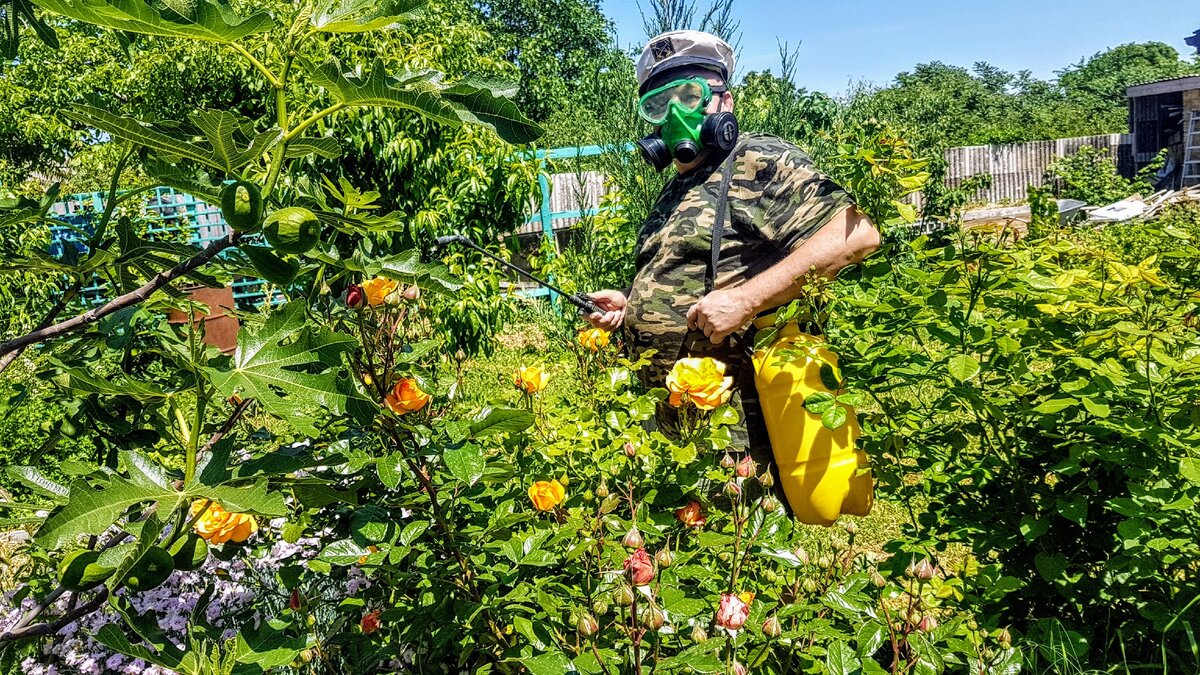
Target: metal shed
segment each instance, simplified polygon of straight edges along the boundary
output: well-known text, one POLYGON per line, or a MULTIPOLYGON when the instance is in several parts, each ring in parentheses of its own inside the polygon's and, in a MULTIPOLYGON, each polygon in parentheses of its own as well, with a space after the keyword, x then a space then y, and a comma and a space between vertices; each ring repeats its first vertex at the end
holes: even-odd
POLYGON ((1130 131, 1133 136, 1133 161, 1138 169, 1150 163, 1162 149, 1168 149, 1167 165, 1160 173, 1165 187, 1175 188, 1185 185, 1200 185, 1200 74, 1132 86, 1128 90, 1130 131))

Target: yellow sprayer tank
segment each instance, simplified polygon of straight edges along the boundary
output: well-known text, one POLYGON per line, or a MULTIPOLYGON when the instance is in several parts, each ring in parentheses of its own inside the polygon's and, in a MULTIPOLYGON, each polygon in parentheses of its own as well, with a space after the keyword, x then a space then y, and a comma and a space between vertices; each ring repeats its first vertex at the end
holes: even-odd
MULTIPOLYGON (((841 515, 866 516, 873 504, 873 482, 865 453, 855 447, 861 433, 854 410, 850 410, 846 423, 834 431, 823 427, 820 416, 803 408, 805 399, 816 392, 829 392, 820 379, 820 367, 826 361, 837 371, 836 356, 826 348, 821 340, 801 332, 798 325, 792 321, 781 328, 773 343, 764 349, 755 352, 753 359, 758 395, 779 473, 781 486, 796 518, 804 523, 829 526, 841 515), (780 363, 779 353, 785 350, 807 351, 813 356, 780 363)), ((755 322, 760 329, 774 325, 773 316, 755 322)))

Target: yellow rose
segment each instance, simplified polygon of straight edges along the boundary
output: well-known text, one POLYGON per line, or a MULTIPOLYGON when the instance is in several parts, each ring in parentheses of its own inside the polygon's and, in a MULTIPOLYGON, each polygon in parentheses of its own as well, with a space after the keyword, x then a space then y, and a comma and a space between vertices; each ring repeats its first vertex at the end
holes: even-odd
POLYGON ((726 364, 709 357, 701 358, 684 358, 677 361, 666 378, 666 384, 670 394, 669 403, 679 408, 689 402, 704 410, 712 410, 728 401, 732 393, 733 378, 725 375, 726 364))
POLYGON ((385 405, 396 414, 400 415, 420 410, 430 402, 431 396, 420 389, 415 378, 404 378, 397 382, 391 392, 385 398, 385 405))
POLYGON ((372 307, 378 306, 385 303, 386 297, 396 291, 400 283, 394 280, 381 277, 377 277, 362 283, 362 288, 366 296, 367 303, 372 307))
POLYGON ((541 511, 549 511, 564 501, 565 493, 565 488, 556 480, 534 482, 529 489, 529 496, 535 508, 541 511))
POLYGON ((610 333, 600 328, 592 328, 580 331, 578 335, 578 340, 581 345, 593 352, 597 352, 602 348, 608 346, 610 339, 610 333))
POLYGON ((194 517, 208 502, 208 507, 192 526, 198 536, 213 544, 221 544, 231 541, 242 544, 259 528, 253 515, 228 512, 217 503, 204 500, 197 500, 191 506, 189 516, 194 517))
POLYGON ((524 366, 517 369, 515 373, 514 382, 515 386, 520 390, 528 394, 535 394, 544 389, 547 384, 550 376, 539 367, 535 366, 524 366))

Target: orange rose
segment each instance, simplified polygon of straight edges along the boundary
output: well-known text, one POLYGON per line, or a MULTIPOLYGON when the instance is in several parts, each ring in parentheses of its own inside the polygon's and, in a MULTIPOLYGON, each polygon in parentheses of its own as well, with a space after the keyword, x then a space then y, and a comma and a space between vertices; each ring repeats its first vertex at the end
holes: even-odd
POLYGON ((539 511, 549 511, 561 504, 565 497, 565 488, 556 480, 534 482, 530 487, 528 493, 533 504, 539 511))
POLYGON ((191 506, 189 514, 193 518, 207 502, 209 506, 196 521, 193 527, 198 536, 213 544, 222 544, 227 542, 244 543, 258 528, 256 519, 248 514, 228 512, 217 503, 206 500, 197 500, 191 506))
POLYGON ((669 403, 679 408, 689 402, 704 410, 711 410, 727 402, 731 396, 733 379, 725 374, 726 364, 709 357, 697 358, 691 357, 678 360, 666 378, 666 384, 670 394, 669 403))
POLYGON ((373 610, 373 611, 363 616, 360 621, 360 625, 361 629, 364 634, 371 634, 380 628, 381 624, 380 618, 381 610, 373 610))
POLYGON ((415 378, 404 378, 397 382, 390 393, 385 398, 385 403, 388 408, 398 415, 403 415, 409 412, 414 412, 422 409, 430 402, 431 396, 420 389, 415 378))
POLYGON ((530 395, 535 394, 544 389, 549 379, 549 375, 543 371, 540 367, 534 366, 524 366, 517 369, 514 378, 514 384, 520 390, 530 395))
POLYGON ((397 290, 400 283, 394 280, 381 277, 377 277, 362 283, 362 289, 365 294, 368 305, 374 307, 384 304, 388 296, 397 290))
POLYGON ((700 503, 696 501, 691 501, 676 511, 676 517, 683 525, 690 528, 701 527, 706 523, 706 519, 703 513, 702 507, 700 503))
POLYGON ((577 338, 580 345, 581 345, 593 352, 597 352, 608 345, 610 340, 610 333, 600 328, 593 328, 580 331, 577 338))

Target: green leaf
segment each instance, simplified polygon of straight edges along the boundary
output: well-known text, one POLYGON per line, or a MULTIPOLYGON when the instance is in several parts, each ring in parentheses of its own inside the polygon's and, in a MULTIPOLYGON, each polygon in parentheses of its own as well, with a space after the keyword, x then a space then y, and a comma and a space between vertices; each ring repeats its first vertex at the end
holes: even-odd
POLYGON ((199 499, 210 499, 219 503, 229 512, 254 514, 267 517, 286 516, 288 512, 282 493, 269 491, 267 478, 262 478, 250 484, 229 484, 214 486, 208 486, 195 482, 187 487, 186 498, 190 500, 199 499))
POLYGON ((878 621, 871 620, 864 623, 859 629, 856 635, 857 651, 857 655, 864 658, 869 657, 882 645, 888 633, 886 626, 878 621))
POLYGON ((172 477, 166 469, 142 453, 134 451, 122 450, 119 454, 121 461, 133 484, 144 488, 166 490, 172 489, 172 477))
POLYGON ((1053 414, 1074 406, 1079 403, 1078 399, 1071 397, 1046 400, 1033 409, 1033 412, 1041 414, 1053 414))
POLYGON ((305 636, 290 636, 271 626, 269 622, 264 621, 257 629, 245 629, 237 635, 234 651, 234 657, 238 663, 256 665, 265 670, 286 666, 292 663, 306 646, 305 636))
POLYGON ((36 468, 28 466, 13 466, 6 469, 8 475, 39 495, 57 499, 67 497, 70 491, 67 487, 46 477, 36 468))
POLYGON ((189 159, 219 169, 223 168, 221 163, 209 150, 155 128, 128 116, 119 116, 102 109, 85 105, 75 105, 61 111, 63 115, 82 124, 104 131, 114 137, 151 150, 167 160, 180 159, 189 159))
POLYGON ((173 671, 179 669, 183 654, 172 644, 167 645, 165 652, 157 652, 139 644, 133 644, 117 624, 110 623, 102 626, 94 635, 95 639, 102 644, 119 653, 151 663, 173 671))
POLYGON ((543 130, 524 115, 509 97, 515 95, 516 88, 506 83, 487 82, 482 80, 466 79, 443 91, 441 96, 459 104, 458 115, 463 121, 482 124, 491 128, 505 141, 516 144, 532 143, 543 135, 543 130))
POLYGON ((171 513, 183 500, 185 494, 168 489, 138 486, 120 477, 113 477, 106 486, 97 488, 79 479, 72 483, 69 500, 66 506, 52 515, 38 532, 35 539, 38 544, 47 548, 57 549, 84 534, 100 534, 117 520, 129 507, 146 502, 160 502, 159 513, 171 513))
POLYGON ((572 662, 562 652, 551 652, 533 657, 519 660, 528 670, 531 675, 562 675, 573 670, 572 662))
POLYGON ((395 490, 399 484, 402 477, 402 468, 404 461, 402 453, 393 453, 380 458, 376 462, 376 469, 381 482, 389 489, 395 490))
POLYGON ((232 43, 253 34, 269 30, 275 24, 267 12, 257 12, 243 19, 235 14, 226 3, 207 0, 190 0, 191 9, 185 17, 164 3, 150 3, 143 0, 33 0, 36 4, 47 10, 87 23, 115 30, 164 37, 188 38, 223 43, 232 43))
POLYGON ((51 362, 59 366, 60 372, 53 377, 54 383, 72 393, 78 395, 100 394, 108 396, 127 396, 144 403, 160 403, 173 395, 150 382, 132 377, 122 372, 111 373, 100 376, 96 373, 68 367, 52 357, 51 362))
POLYGON ((827 392, 815 392, 804 399, 804 408, 811 413, 821 415, 837 406, 834 394, 827 392))
POLYGON ((981 368, 977 359, 972 356, 964 354, 960 354, 951 358, 948 363, 948 373, 955 379, 961 382, 964 382, 972 378, 980 372, 981 368))
POLYGON ((467 444, 460 448, 454 449, 447 449, 443 454, 443 459, 452 476, 472 486, 483 474, 487 466, 481 448, 474 444, 467 444))
POLYGON ((290 141, 287 147, 286 158, 295 159, 316 155, 328 159, 338 159, 342 154, 341 146, 336 138, 328 137, 304 137, 290 141))
POLYGON ((352 387, 343 386, 336 369, 330 366, 340 363, 340 353, 353 348, 356 342, 352 337, 307 325, 304 302, 293 302, 276 312, 260 326, 254 329, 243 328, 239 336, 236 353, 227 368, 206 368, 213 383, 225 397, 254 398, 269 413, 286 421, 299 432, 312 436, 319 435, 314 412, 324 408, 342 412, 350 399, 367 400, 352 387))
POLYGON ((830 645, 826 654, 825 665, 826 670, 829 675, 853 675, 861 667, 861 663, 853 650, 844 642, 835 642, 830 645))
POLYGON ((334 565, 347 566, 355 563, 364 556, 369 556, 371 552, 365 547, 360 545, 349 539, 345 539, 330 543, 318 554, 318 559, 334 565))
POLYGON ((337 33, 352 33, 372 31, 384 28, 400 21, 416 17, 423 6, 427 4, 427 0, 331 0, 326 0, 318 5, 311 20, 312 25, 318 32, 337 33))
POLYGON ((1087 498, 1083 495, 1060 496, 1057 500, 1057 508, 1059 513, 1065 518, 1082 526, 1086 525, 1088 508, 1087 498))
POLYGON ((698 456, 697 449, 694 442, 686 445, 673 444, 671 448, 671 454, 673 461, 682 466, 687 466, 696 460, 698 456))
POLYGON ((401 533, 399 539, 399 543, 404 546, 409 546, 419 538, 430 526, 429 521, 414 521, 406 526, 401 533))
POLYGON ((530 427, 534 421, 532 413, 522 410, 502 408, 488 411, 483 417, 471 425, 470 434, 472 438, 480 438, 499 433, 518 433, 530 427))
POLYGON ((368 546, 372 544, 389 543, 397 535, 397 525, 385 508, 374 505, 364 505, 354 510, 350 519, 350 531, 355 541, 361 545, 368 546))
POLYGON ((211 147, 211 157, 218 167, 228 173, 232 173, 260 157, 282 139, 282 134, 277 130, 268 130, 255 135, 253 122, 247 118, 236 115, 227 111, 213 110, 200 110, 190 114, 190 119, 205 136, 211 147), (245 139, 250 143, 243 147, 238 138, 245 139))
POLYGON ((836 430, 843 426, 848 420, 849 414, 846 408, 841 405, 833 405, 835 406, 825 411, 821 416, 822 425, 827 429, 832 430, 836 430))
POLYGON ((1200 485, 1200 459, 1192 458, 1185 458, 1180 461, 1179 473, 1182 477, 1193 485, 1200 485))
POLYGON ((1084 397, 1079 400, 1085 409, 1091 414, 1099 418, 1107 418, 1111 412, 1110 406, 1106 404, 1089 397, 1084 397))
POLYGON ((245 245, 239 248, 249 259, 255 270, 260 277, 278 286, 286 286, 291 283, 301 267, 298 262, 285 260, 278 256, 268 247, 245 245))
POLYGON ((819 368, 819 375, 823 386, 831 391, 837 391, 842 388, 842 382, 839 378, 832 365, 829 363, 822 362, 819 368))
POLYGON ((1035 556, 1035 567, 1044 580, 1051 582, 1057 581, 1062 575, 1066 567, 1067 562, 1065 556, 1058 554, 1051 555, 1039 552, 1035 556))

